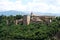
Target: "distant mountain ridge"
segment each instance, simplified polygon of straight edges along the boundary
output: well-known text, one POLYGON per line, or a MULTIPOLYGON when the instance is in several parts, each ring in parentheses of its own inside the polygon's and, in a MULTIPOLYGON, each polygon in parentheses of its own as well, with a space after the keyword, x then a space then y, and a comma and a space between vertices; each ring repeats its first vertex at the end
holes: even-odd
MULTIPOLYGON (((6 16, 13 15, 30 15, 31 12, 27 12, 21 11, 9 10, 11 11, 0 11, 0 15, 8 15, 6 16)), ((36 15, 45 16, 60 16, 59 14, 55 13, 56 14, 50 13, 44 13, 38 12, 33 12, 33 15, 35 13, 36 15)))
POLYGON ((27 13, 26 12, 18 11, 11 10, 9 11, 2 11, 1 10, 0 15, 8 15, 6 16, 13 15, 27 15, 27 13))

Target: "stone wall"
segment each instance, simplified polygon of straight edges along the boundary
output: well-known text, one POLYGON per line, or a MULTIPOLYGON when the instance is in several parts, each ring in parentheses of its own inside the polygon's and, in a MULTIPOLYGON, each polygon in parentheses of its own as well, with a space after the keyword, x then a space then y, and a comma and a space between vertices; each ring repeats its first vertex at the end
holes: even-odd
POLYGON ((23 18, 23 24, 29 25, 30 23, 30 16, 24 15, 23 18))
MULTIPOLYGON (((17 20, 16 19, 14 23, 17 25, 17 24, 22 23, 26 25, 28 25, 32 22, 35 22, 33 23, 38 22, 44 22, 48 23, 52 22, 52 19, 56 18, 53 16, 38 16, 34 15, 36 16, 32 15, 33 16, 29 15, 31 16, 25 15, 24 15, 22 19, 17 20)), ((10 21, 7 20, 7 24, 10 24, 8 22, 10 21)))

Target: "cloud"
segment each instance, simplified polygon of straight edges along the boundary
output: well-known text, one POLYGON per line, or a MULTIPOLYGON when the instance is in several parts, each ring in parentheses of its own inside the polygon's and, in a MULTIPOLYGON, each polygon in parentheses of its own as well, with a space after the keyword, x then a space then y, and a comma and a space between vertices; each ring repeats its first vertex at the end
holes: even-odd
POLYGON ((12 0, 0 0, 0 10, 12 10, 25 11, 30 11, 37 12, 50 13, 60 13, 60 0, 32 0, 30 1, 26 0, 24 3, 22 0, 14 0, 16 1, 12 0), (27 4, 26 2, 27 1, 27 4), (25 3, 26 3, 26 4, 25 5, 25 3))
POLYGON ((22 5, 21 1, 19 0, 15 2, 5 1, 1 1, 0 4, 0 10, 25 10, 25 5, 22 5))

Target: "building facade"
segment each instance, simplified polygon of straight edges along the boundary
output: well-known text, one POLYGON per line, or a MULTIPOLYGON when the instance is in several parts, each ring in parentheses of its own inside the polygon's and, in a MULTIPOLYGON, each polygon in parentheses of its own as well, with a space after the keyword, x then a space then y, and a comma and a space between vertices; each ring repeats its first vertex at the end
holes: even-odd
MULTIPOLYGON (((39 22, 43 22, 48 23, 52 22, 52 20, 56 17, 54 16, 38 16, 31 13, 31 15, 24 15, 22 19, 16 20, 14 21, 16 25, 20 23, 22 23, 26 25, 29 25, 32 21, 34 23, 39 22)), ((7 23, 8 25, 8 22, 7 23)))

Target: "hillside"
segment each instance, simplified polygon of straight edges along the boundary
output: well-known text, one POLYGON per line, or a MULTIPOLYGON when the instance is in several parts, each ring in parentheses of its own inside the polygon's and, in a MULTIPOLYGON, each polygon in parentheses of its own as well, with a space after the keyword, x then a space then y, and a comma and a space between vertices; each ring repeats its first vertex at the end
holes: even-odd
MULTIPOLYGON (((13 15, 30 15, 31 12, 27 12, 21 11, 12 10, 8 11, 0 11, 0 15, 8 15, 6 16, 13 15)), ((35 14, 41 16, 60 16, 59 13, 46 13, 36 12, 32 12, 35 14)))

